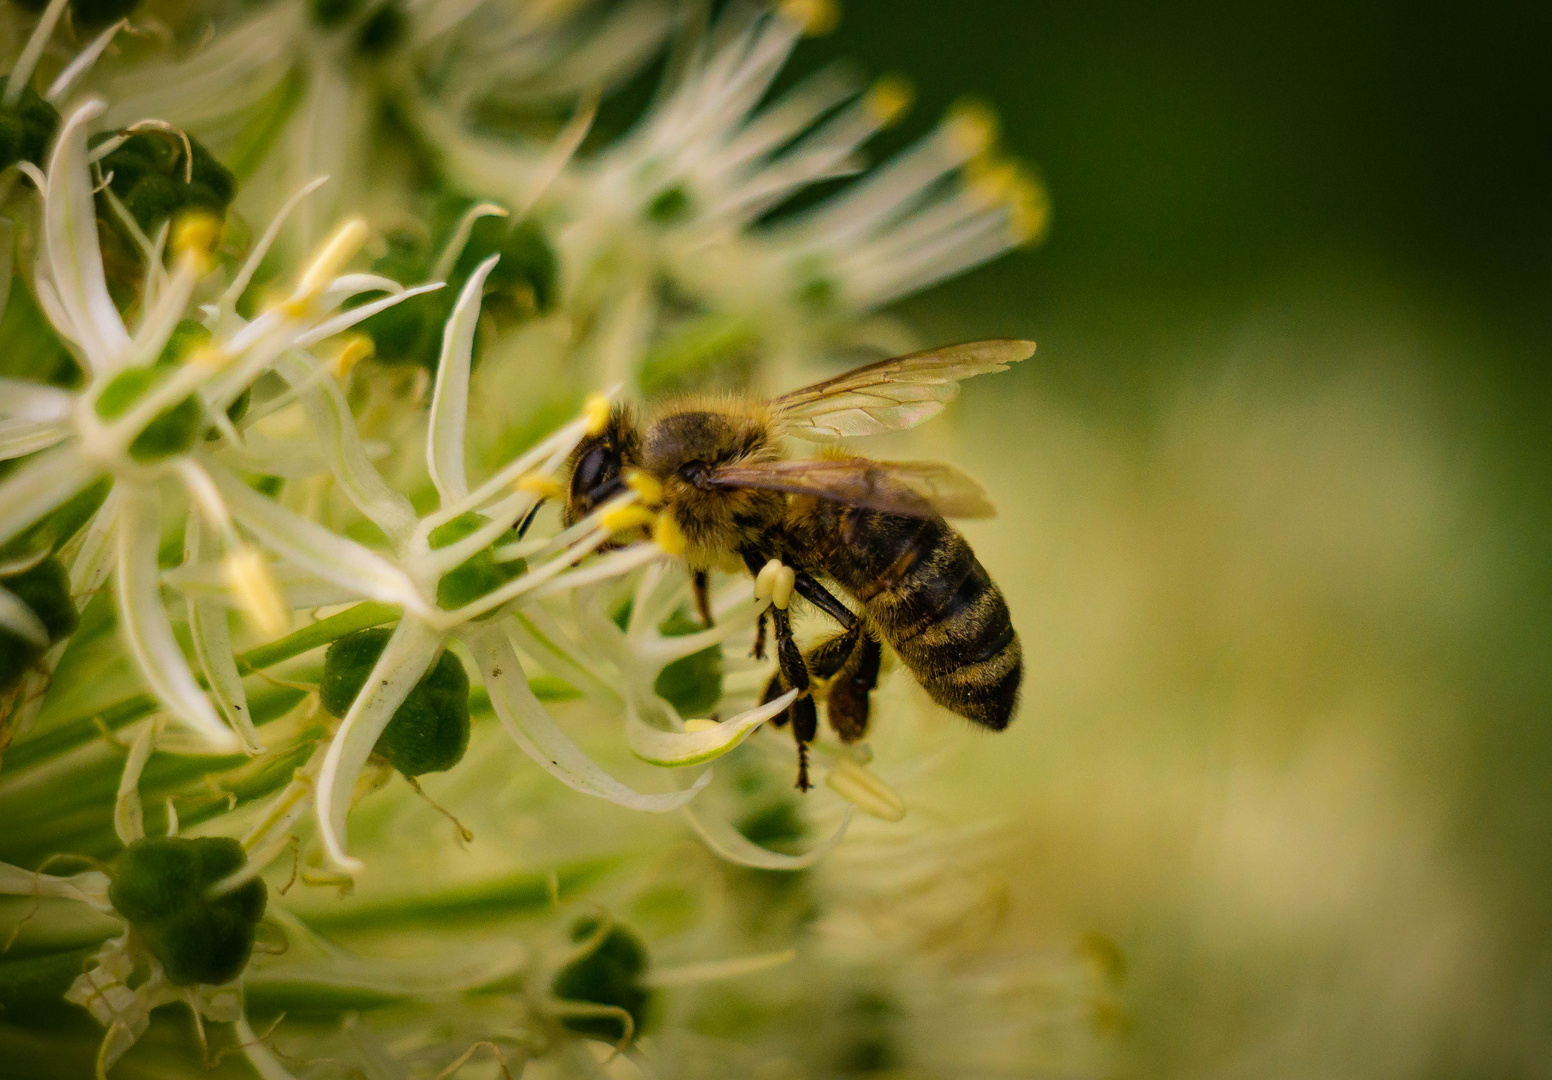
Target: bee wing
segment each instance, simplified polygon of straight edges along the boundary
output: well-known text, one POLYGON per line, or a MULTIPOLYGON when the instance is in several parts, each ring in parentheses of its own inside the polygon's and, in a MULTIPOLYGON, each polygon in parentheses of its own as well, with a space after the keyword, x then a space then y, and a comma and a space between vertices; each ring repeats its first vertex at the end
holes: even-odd
POLYGON ((830 458, 813 460, 750 462, 721 466, 708 476, 710 486, 724 488, 752 488, 810 495, 837 503, 907 516, 972 518, 993 516, 996 512, 983 489, 970 477, 951 466, 935 462, 883 462, 860 458, 830 458))
POLYGON ((844 436, 866 435, 908 428, 940 412, 958 393, 958 381, 975 375, 1006 370, 1008 364, 1028 358, 1036 350, 1033 342, 1013 340, 991 340, 934 349, 883 360, 775 398, 769 404, 773 418, 782 432, 813 441, 829 442, 844 436))

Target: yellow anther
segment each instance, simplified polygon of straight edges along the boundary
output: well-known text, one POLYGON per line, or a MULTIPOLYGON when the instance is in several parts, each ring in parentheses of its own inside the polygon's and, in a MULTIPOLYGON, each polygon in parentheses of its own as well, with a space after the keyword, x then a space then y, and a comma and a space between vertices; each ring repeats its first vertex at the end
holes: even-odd
POLYGON ((825 782, 832 790, 864 812, 879 819, 892 822, 901 820, 906 814, 906 805, 891 788, 867 768, 848 758, 843 758, 829 771, 825 782))
POLYGON ((223 226, 222 221, 210 213, 201 211, 191 211, 179 215, 174 224, 171 234, 171 249, 175 256, 181 259, 191 259, 199 273, 207 272, 213 265, 213 254, 219 241, 223 226))
POLYGON ((908 79, 898 75, 889 75, 876 80, 864 95, 863 106, 880 127, 891 127, 910 109, 915 97, 914 90, 908 79))
POLYGON ((1008 198, 1017 177, 1017 166, 1009 161, 984 156, 975 158, 966 164, 964 174, 967 194, 978 208, 987 209, 1004 203, 1008 198))
POLYGON ((336 378, 343 381, 357 364, 375 353, 375 341, 365 334, 356 333, 345 336, 329 365, 336 378))
POLYGON ((273 638, 284 634, 290 627, 291 611, 284 601, 271 575, 268 563, 256 548, 245 545, 230 552, 223 561, 223 577, 239 606, 261 632, 273 638))
POLYGON ((692 718, 684 720, 684 730, 688 733, 696 733, 714 729, 718 726, 717 722, 713 720, 705 718, 692 718))
POLYGON ((832 0, 782 0, 778 7, 781 14, 799 26, 807 36, 821 36, 832 32, 838 24, 840 15, 839 6, 832 0))
POLYGON ((605 513, 601 520, 601 527, 611 533, 616 534, 653 523, 656 515, 646 508, 638 505, 630 505, 605 513))
POLYGON ((687 540, 671 512, 657 515, 653 530, 653 540, 666 554, 676 557, 683 556, 687 548, 687 540))
POLYGON ((627 468, 624 473, 624 481, 627 487, 635 493, 643 503, 653 506, 659 505, 662 501, 663 493, 661 484, 650 474, 638 468, 627 468))
POLYGON ((588 435, 597 435, 603 432, 607 426, 612 409, 611 403, 607 397, 601 394, 593 394, 588 397, 583 406, 583 414, 588 423, 588 435))
POLYGON ((998 130, 997 116, 989 106, 976 100, 964 99, 952 106, 945 121, 945 134, 954 150, 967 159, 986 153, 996 142, 998 130))
POLYGON ((556 498, 565 494, 565 487, 552 477, 539 474, 530 474, 520 478, 516 485, 517 490, 535 495, 543 499, 556 498))
POLYGON ((365 244, 370 234, 368 224, 362 218, 353 218, 341 224, 324 244, 304 272, 297 288, 297 299, 311 299, 322 293, 365 244))
POLYGON ((1051 208, 1048 192, 1038 178, 1021 171, 1016 171, 1008 199, 1013 225, 1021 243, 1034 244, 1043 240, 1049 227, 1051 208))
POLYGON ((215 369, 223 368, 234 359, 233 355, 222 346, 202 346, 192 349, 186 356, 184 362, 191 365, 197 365, 215 369))

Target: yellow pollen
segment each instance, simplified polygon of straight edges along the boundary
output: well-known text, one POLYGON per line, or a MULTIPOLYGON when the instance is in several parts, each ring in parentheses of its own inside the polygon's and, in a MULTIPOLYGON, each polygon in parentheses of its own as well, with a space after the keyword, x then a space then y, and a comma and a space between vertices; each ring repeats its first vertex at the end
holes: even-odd
POLYGON ((548 476, 537 474, 530 474, 521 478, 515 486, 517 490, 530 493, 538 496, 543 499, 559 497, 565 493, 565 487, 553 478, 548 476))
POLYGON ((329 365, 336 378, 343 381, 357 364, 375 353, 375 341, 365 334, 356 333, 346 335, 329 365))
POLYGON ((649 510, 636 504, 613 510, 602 516, 601 527, 610 533, 616 534, 653 523, 656 516, 649 510))
POLYGON ((978 208, 986 209, 1002 204, 1008 199, 1017 175, 1017 166, 1010 161, 996 160, 984 156, 972 159, 966 166, 964 173, 967 193, 978 208))
POLYGON ((1021 170, 1016 169, 1008 196, 1008 202, 1012 223, 1020 243, 1027 245, 1038 243, 1043 240, 1049 228, 1051 207, 1048 193, 1039 179, 1021 170))
POLYGON ((890 75, 876 80, 866 93, 863 100, 864 108, 881 128, 890 127, 905 115, 914 101, 914 90, 910 82, 902 76, 890 75))
POLYGON ((833 31, 839 23, 839 6, 831 0, 783 0, 777 8, 783 16, 799 26, 806 36, 823 36, 833 31))
POLYGON ((714 729, 718 726, 717 722, 706 718, 693 718, 684 720, 684 730, 688 733, 696 733, 714 729))
POLYGON ((173 227, 171 235, 171 249, 177 257, 194 260, 194 264, 201 273, 207 272, 213 265, 213 255, 222 231, 223 223, 213 215, 207 212, 194 211, 180 214, 173 227))
POLYGON ((197 365, 217 369, 221 368, 230 363, 234 356, 221 346, 205 346, 192 349, 187 356, 185 362, 192 365, 197 365))
POLYGON ((667 554, 674 557, 682 557, 687 549, 687 541, 671 512, 657 515, 653 531, 653 541, 667 554))
POLYGON ((611 412, 611 405, 607 397, 601 394, 595 394, 588 397, 583 407, 583 414, 588 423, 588 435, 599 435, 607 426, 611 412))
POLYGON ((967 159, 986 153, 996 142, 998 131, 997 116, 991 108, 982 102, 966 99, 958 102, 952 106, 945 122, 945 132, 950 144, 955 151, 967 159))
POLYGON ((643 503, 653 506, 659 505, 662 501, 663 492, 661 484, 650 474, 638 468, 630 468, 625 471, 624 480, 626 486, 636 493, 643 503))
POLYGON ((305 271, 298 286, 297 296, 311 298, 321 294, 365 244, 370 234, 368 224, 362 218, 352 218, 341 224, 324 244, 305 271))
POLYGON ((825 783, 840 795, 865 813, 885 821, 893 822, 901 820, 905 816, 906 806, 897 794, 881 779, 864 766, 844 757, 830 770, 825 783))
POLYGON ((223 561, 223 575, 229 588, 241 609, 260 631, 272 638, 279 637, 290 628, 291 613, 281 596, 263 556, 256 548, 245 545, 230 552, 223 561))

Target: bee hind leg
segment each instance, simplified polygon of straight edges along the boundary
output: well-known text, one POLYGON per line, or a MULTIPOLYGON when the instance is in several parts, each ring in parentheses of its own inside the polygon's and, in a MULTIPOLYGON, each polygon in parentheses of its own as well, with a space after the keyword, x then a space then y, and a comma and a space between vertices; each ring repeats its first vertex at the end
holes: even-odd
POLYGON ((881 644, 872 633, 864 628, 858 636, 855 645, 836 674, 827 694, 827 714, 830 725, 843 742, 855 742, 866 734, 870 717, 870 696, 877 683, 882 655, 881 644))

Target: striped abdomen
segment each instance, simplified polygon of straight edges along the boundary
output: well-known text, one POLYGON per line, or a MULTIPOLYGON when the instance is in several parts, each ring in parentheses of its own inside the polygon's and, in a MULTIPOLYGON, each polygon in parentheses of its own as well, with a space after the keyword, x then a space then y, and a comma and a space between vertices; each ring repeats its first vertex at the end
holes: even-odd
POLYGON ((821 569, 862 603, 868 618, 935 701, 966 718, 998 731, 1007 726, 1015 707, 1022 673, 1021 651, 1004 598, 961 535, 941 519, 907 517, 851 507, 835 515, 835 530, 819 545, 821 569))

